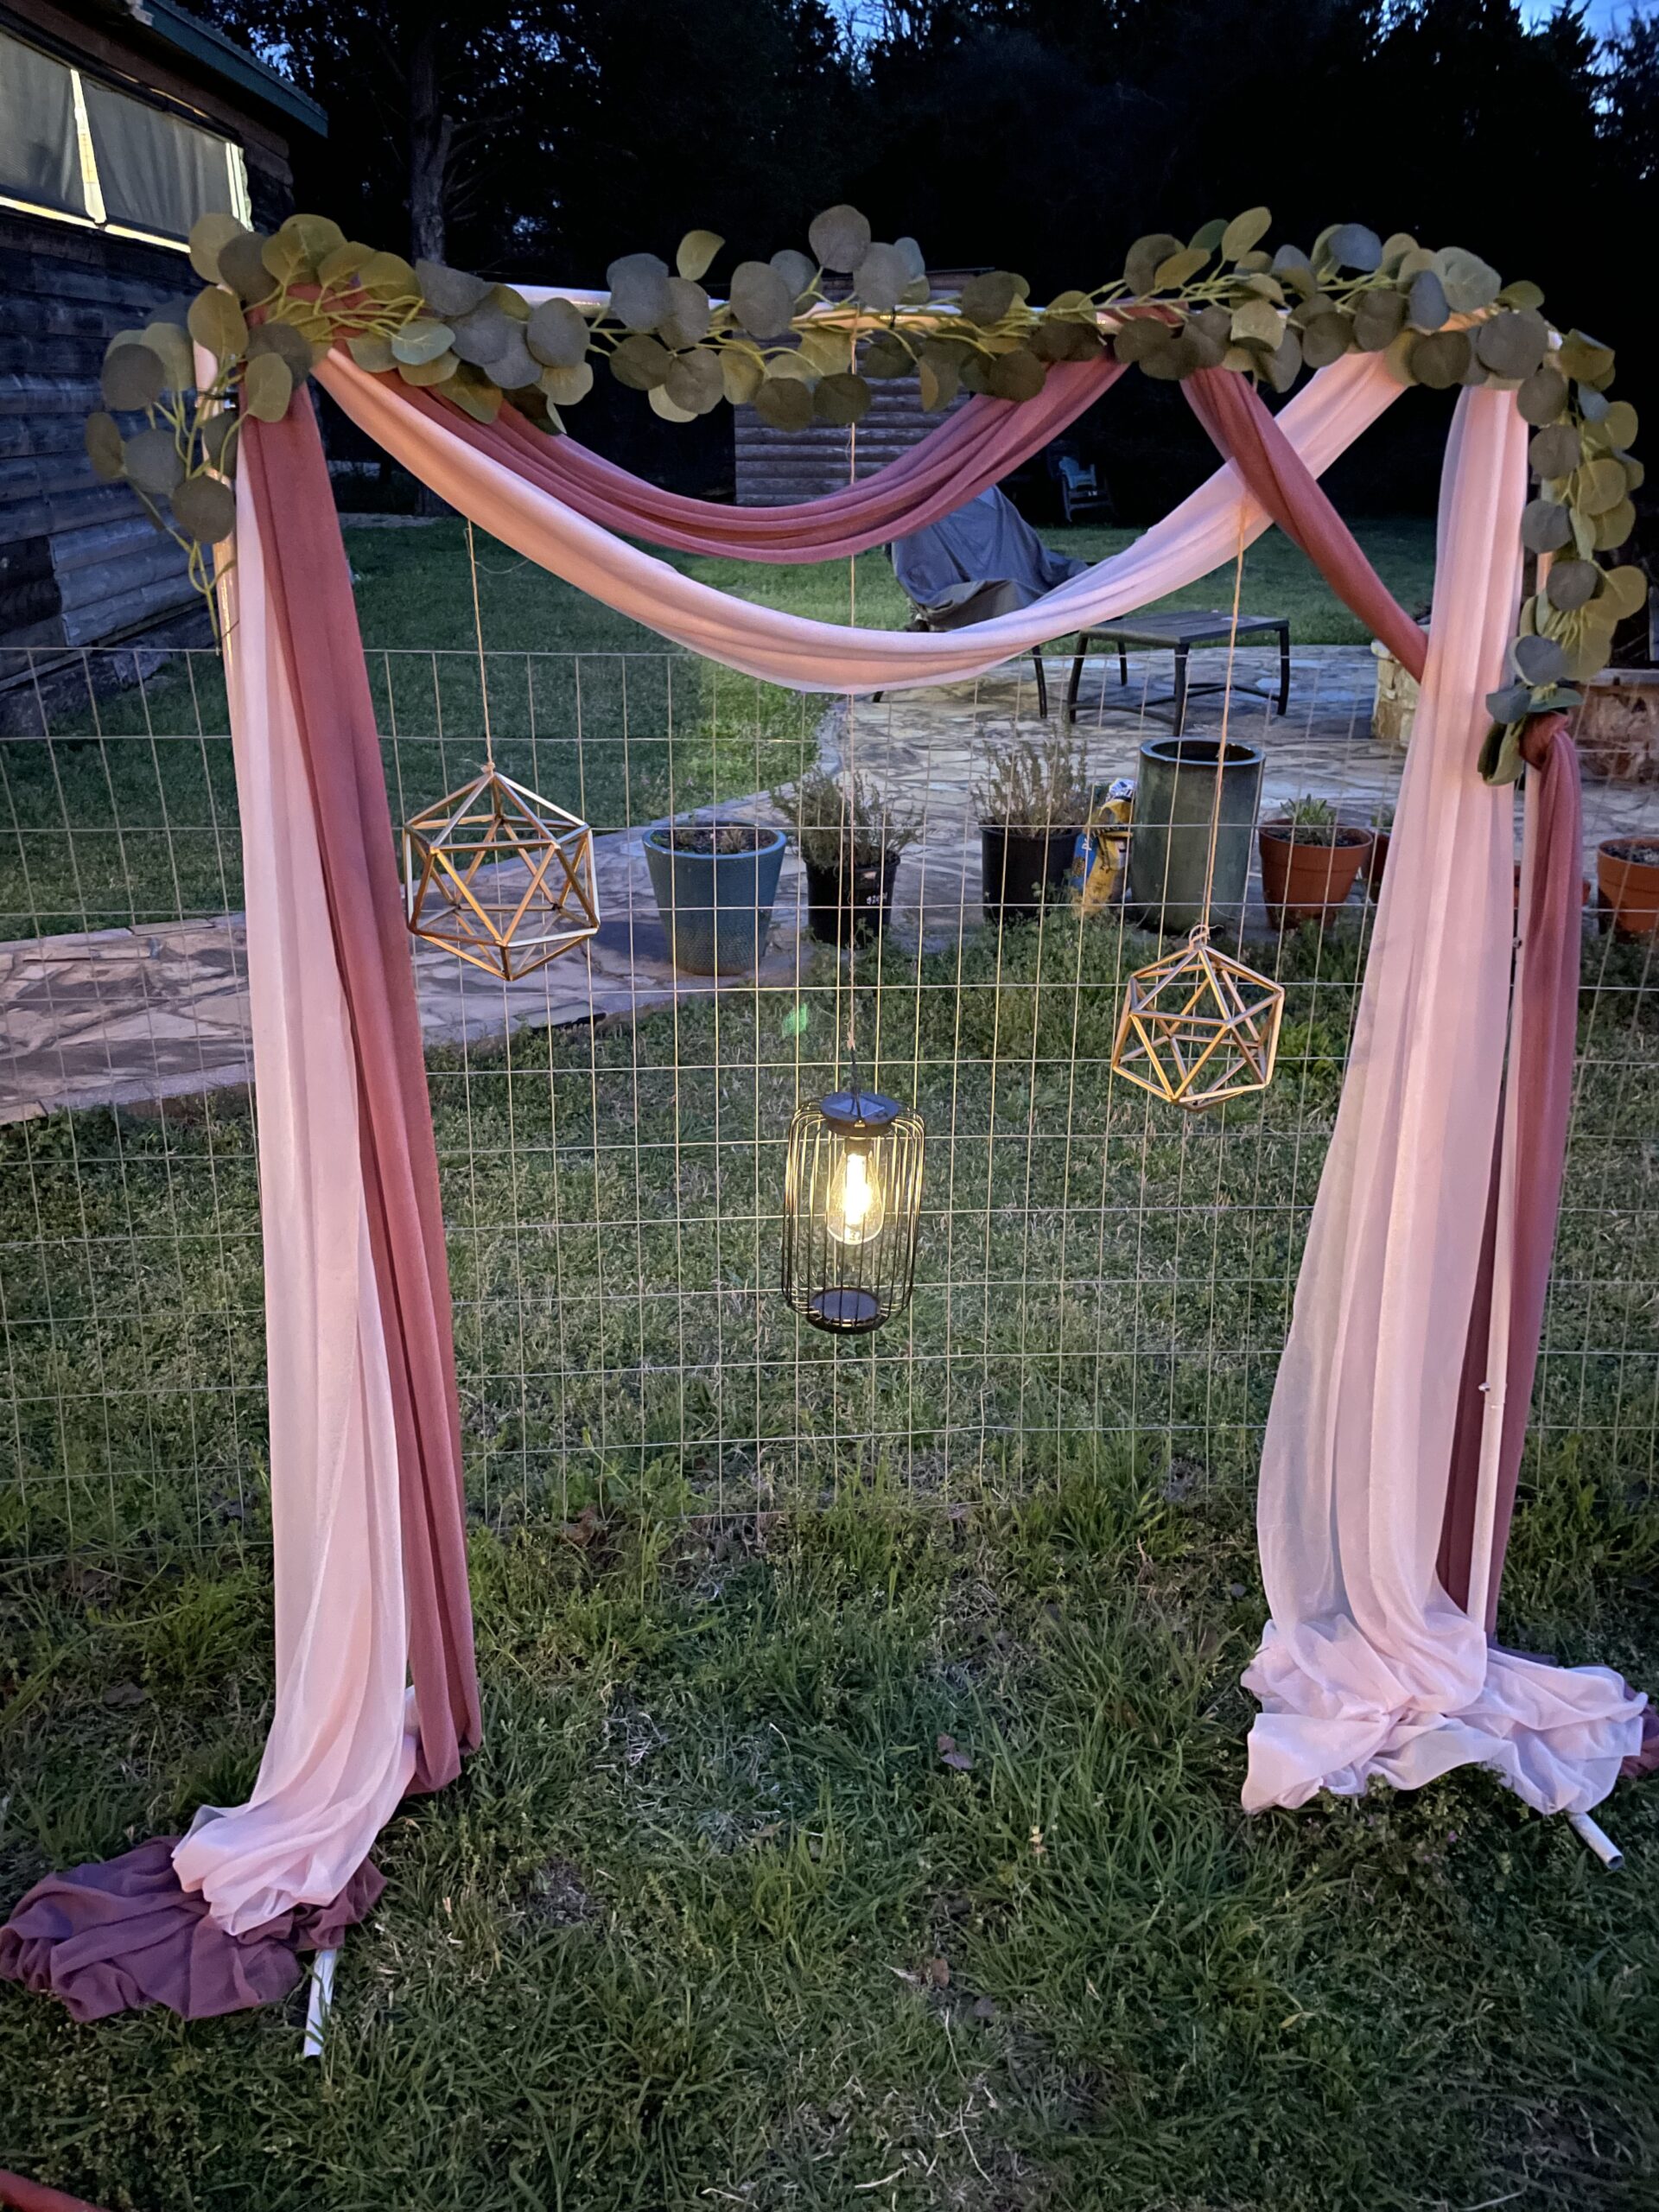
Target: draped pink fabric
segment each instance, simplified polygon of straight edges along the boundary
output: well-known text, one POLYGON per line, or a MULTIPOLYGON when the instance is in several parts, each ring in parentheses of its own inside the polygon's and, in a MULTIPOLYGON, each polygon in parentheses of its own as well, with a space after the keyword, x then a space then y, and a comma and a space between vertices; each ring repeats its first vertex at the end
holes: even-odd
POLYGON ((434 1789, 453 1778, 480 1730, 467 1576, 460 1436, 448 1270, 424 1059, 379 742, 347 568, 314 414, 302 394, 279 423, 245 425, 240 463, 270 554, 270 602, 291 683, 296 723, 314 797, 322 876, 356 1052, 363 1179, 389 1351, 400 1475, 404 1564, 418 1737, 417 1784, 434 1789))
POLYGON ((1238 373, 1217 368, 1200 371, 1183 381, 1181 390, 1223 454, 1235 463, 1254 498, 1314 563, 1330 588, 1415 678, 1421 679, 1427 658, 1427 637, 1391 596, 1333 505, 1249 379, 1238 373))
POLYGON ((815 500, 763 508, 741 508, 691 498, 650 484, 565 436, 550 440, 507 405, 497 424, 502 456, 589 522, 674 550, 775 563, 801 563, 856 554, 937 520, 982 493, 1051 442, 1111 386, 1124 370, 1103 356, 1093 362, 1057 364, 1039 397, 1021 404, 977 396, 903 454, 863 480, 815 500))
POLYGON ((1246 1681, 1263 1708, 1251 1732, 1245 1806, 1299 1805, 1321 1789, 1358 1795, 1372 1777, 1413 1788, 1466 1762, 1490 1765, 1538 1810, 1586 1810, 1605 1796, 1640 1739, 1643 1702, 1610 1669, 1559 1669, 1501 1651, 1444 1589, 1436 1571, 1459 1395, 1459 1357, 1474 1303, 1508 1026, 1512 904, 1512 793, 1483 785, 1476 770, 1487 692, 1500 678, 1518 601, 1527 432, 1510 393, 1478 388, 1461 395, 1442 482, 1435 606, 1427 664, 1344 1089, 1313 1213, 1264 1440, 1257 1521, 1271 1618, 1246 1681))
MULTIPOLYGON (((1247 545, 1268 528, 1270 518, 1230 463, 1132 544, 1021 610, 949 633, 919 634, 868 630, 814 620, 730 596, 641 551, 574 512, 543 480, 545 452, 526 458, 502 424, 479 425, 424 391, 364 372, 337 351, 319 365, 318 379, 358 426, 459 511, 529 559, 689 650, 795 690, 853 692, 949 682, 983 672, 1042 643, 1131 611, 1205 575, 1234 557, 1242 519, 1247 545)), ((1277 418, 1286 438, 1316 476, 1402 392, 1377 355, 1351 354, 1314 376, 1277 418)))
POLYGON ((1454 1436, 1439 1562, 1440 1578, 1455 1603, 1468 1608, 1472 1591, 1486 1631, 1496 1629, 1498 1592, 1525 1439, 1551 1268, 1570 1116, 1580 976, 1582 828, 1579 762, 1564 715, 1540 718, 1529 731, 1522 906, 1502 1145, 1492 1175, 1454 1436), (1503 1299, 1494 1308, 1501 1246, 1503 1299), (1491 1444, 1482 1449, 1489 1424, 1497 1430, 1491 1444))

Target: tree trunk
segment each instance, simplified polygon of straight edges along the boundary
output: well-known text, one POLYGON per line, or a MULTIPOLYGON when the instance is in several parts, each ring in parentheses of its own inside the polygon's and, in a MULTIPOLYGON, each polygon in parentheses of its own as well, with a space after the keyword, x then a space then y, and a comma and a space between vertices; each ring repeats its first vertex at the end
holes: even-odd
POLYGON ((439 47, 441 27, 435 10, 423 10, 419 25, 413 33, 408 62, 409 118, 409 179, 412 257, 442 260, 445 243, 448 168, 453 135, 453 119, 442 111, 439 47))

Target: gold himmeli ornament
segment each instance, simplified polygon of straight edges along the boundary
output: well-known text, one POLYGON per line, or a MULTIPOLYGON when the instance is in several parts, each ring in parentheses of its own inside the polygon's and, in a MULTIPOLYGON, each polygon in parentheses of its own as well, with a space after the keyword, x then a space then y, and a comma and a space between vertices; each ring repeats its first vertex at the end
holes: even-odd
POLYGON ((1199 925, 1184 947, 1130 976, 1110 1062, 1115 1072, 1167 1101, 1195 1112, 1222 1100, 1267 1088, 1273 1076, 1283 1008, 1283 989, 1245 965, 1214 950, 1206 926, 1199 925))
POLYGON ((407 926, 410 932, 507 982, 512 982, 594 937, 601 922, 592 830, 588 824, 500 772, 494 761, 473 524, 468 518, 467 531, 485 749, 482 770, 472 781, 417 814, 405 825, 403 839, 407 926))
POLYGON ((478 778, 411 818, 404 832, 406 914, 410 932, 510 982, 593 938, 601 924, 592 834, 588 825, 504 775, 488 759, 478 778))
POLYGON ((1131 975, 1109 1060, 1114 1074, 1195 1114, 1222 1101, 1267 1089, 1274 1075, 1285 995, 1278 983, 1212 947, 1210 926, 1242 583, 1245 515, 1241 506, 1231 626, 1201 914, 1185 946, 1131 975))

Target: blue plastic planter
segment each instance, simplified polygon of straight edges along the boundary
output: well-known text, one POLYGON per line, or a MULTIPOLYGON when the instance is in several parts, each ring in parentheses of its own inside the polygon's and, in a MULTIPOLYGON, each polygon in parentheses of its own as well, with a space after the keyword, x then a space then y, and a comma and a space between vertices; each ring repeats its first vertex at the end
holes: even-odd
POLYGON ((786 842, 783 830, 753 825, 754 850, 705 854, 674 848, 666 840, 676 824, 657 823, 645 834, 644 844, 651 880, 676 968, 702 976, 753 972, 764 953, 786 842))

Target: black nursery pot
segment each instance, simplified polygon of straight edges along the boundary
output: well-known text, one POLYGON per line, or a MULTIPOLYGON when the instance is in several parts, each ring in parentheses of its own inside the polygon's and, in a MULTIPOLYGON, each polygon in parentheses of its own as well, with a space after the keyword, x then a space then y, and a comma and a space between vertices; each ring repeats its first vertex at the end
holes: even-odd
POLYGON ((1078 831, 1074 828, 1040 830, 982 826, 982 899, 986 922, 998 925, 1036 918, 1046 902, 1059 896, 1074 855, 1078 831))
POLYGON ((900 855, 886 854, 880 861, 843 869, 839 864, 804 863, 810 932, 818 941, 840 947, 869 943, 878 937, 887 922, 900 855))

